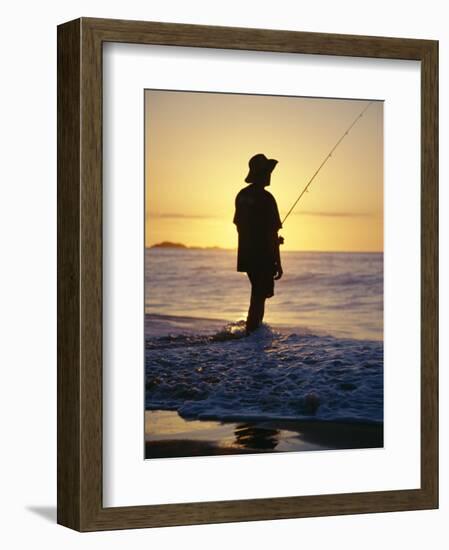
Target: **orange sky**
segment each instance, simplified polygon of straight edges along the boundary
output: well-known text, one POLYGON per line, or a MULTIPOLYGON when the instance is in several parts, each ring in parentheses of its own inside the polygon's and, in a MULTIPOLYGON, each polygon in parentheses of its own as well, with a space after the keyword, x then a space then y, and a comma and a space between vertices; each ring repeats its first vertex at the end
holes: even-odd
MULTIPOLYGON (((359 101, 231 94, 146 90, 145 98, 146 247, 165 240, 183 243, 190 246, 217 246, 234 249, 238 243, 236 229, 232 222, 235 195, 245 185, 249 158, 258 152, 279 161, 272 175, 269 191, 275 196, 283 218, 301 190, 343 133, 367 103, 359 101)), ((341 144, 316 179, 280 232, 285 238, 284 250, 383 251, 383 102, 374 102, 341 144)))

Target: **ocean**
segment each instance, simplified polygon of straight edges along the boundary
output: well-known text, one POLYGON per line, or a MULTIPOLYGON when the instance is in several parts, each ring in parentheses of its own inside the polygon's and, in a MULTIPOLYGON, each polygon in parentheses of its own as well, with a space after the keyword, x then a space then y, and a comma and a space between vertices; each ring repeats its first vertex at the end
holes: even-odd
POLYGON ((284 275, 276 284, 274 297, 267 300, 264 325, 246 338, 244 326, 249 300, 250 286, 246 274, 236 272, 236 251, 153 248, 145 250, 145 405, 147 410, 175 411, 184 419, 231 421, 298 420, 383 423, 383 253, 282 252, 284 275))

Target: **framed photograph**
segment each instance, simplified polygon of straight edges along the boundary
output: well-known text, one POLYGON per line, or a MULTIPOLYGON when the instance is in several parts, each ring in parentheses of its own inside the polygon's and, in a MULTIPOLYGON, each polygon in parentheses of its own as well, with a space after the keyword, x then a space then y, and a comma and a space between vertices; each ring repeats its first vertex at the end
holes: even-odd
POLYGON ((58 523, 79 531, 88 531, 425 509, 438 507, 438 42, 430 40, 337 35, 273 30, 82 18, 58 26, 58 523))

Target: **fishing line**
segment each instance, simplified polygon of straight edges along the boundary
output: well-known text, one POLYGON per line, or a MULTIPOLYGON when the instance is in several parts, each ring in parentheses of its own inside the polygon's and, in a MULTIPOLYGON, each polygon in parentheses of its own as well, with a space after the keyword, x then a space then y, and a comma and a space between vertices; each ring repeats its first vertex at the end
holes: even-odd
POLYGON ((307 191, 309 187, 320 171, 331 157, 333 153, 359 120, 360 120, 371 105, 374 101, 370 101, 366 107, 362 111, 355 119, 343 134, 334 146, 313 175, 309 180, 304 188, 282 221, 282 225, 283 225, 302 197, 307 191))

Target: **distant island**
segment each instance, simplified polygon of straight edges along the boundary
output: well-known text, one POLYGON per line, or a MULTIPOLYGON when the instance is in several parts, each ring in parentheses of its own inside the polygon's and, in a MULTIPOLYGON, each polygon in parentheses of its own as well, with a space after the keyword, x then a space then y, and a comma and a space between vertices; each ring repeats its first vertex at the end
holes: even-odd
POLYGON ((216 246, 206 247, 192 246, 188 246, 184 244, 180 243, 176 243, 168 241, 163 241, 163 242, 155 244, 149 247, 150 249, 157 248, 182 249, 195 250, 223 250, 223 248, 216 246))
POLYGON ((164 241, 153 245, 149 248, 183 248, 183 249, 187 248, 187 246, 181 243, 176 243, 168 241, 164 241))

